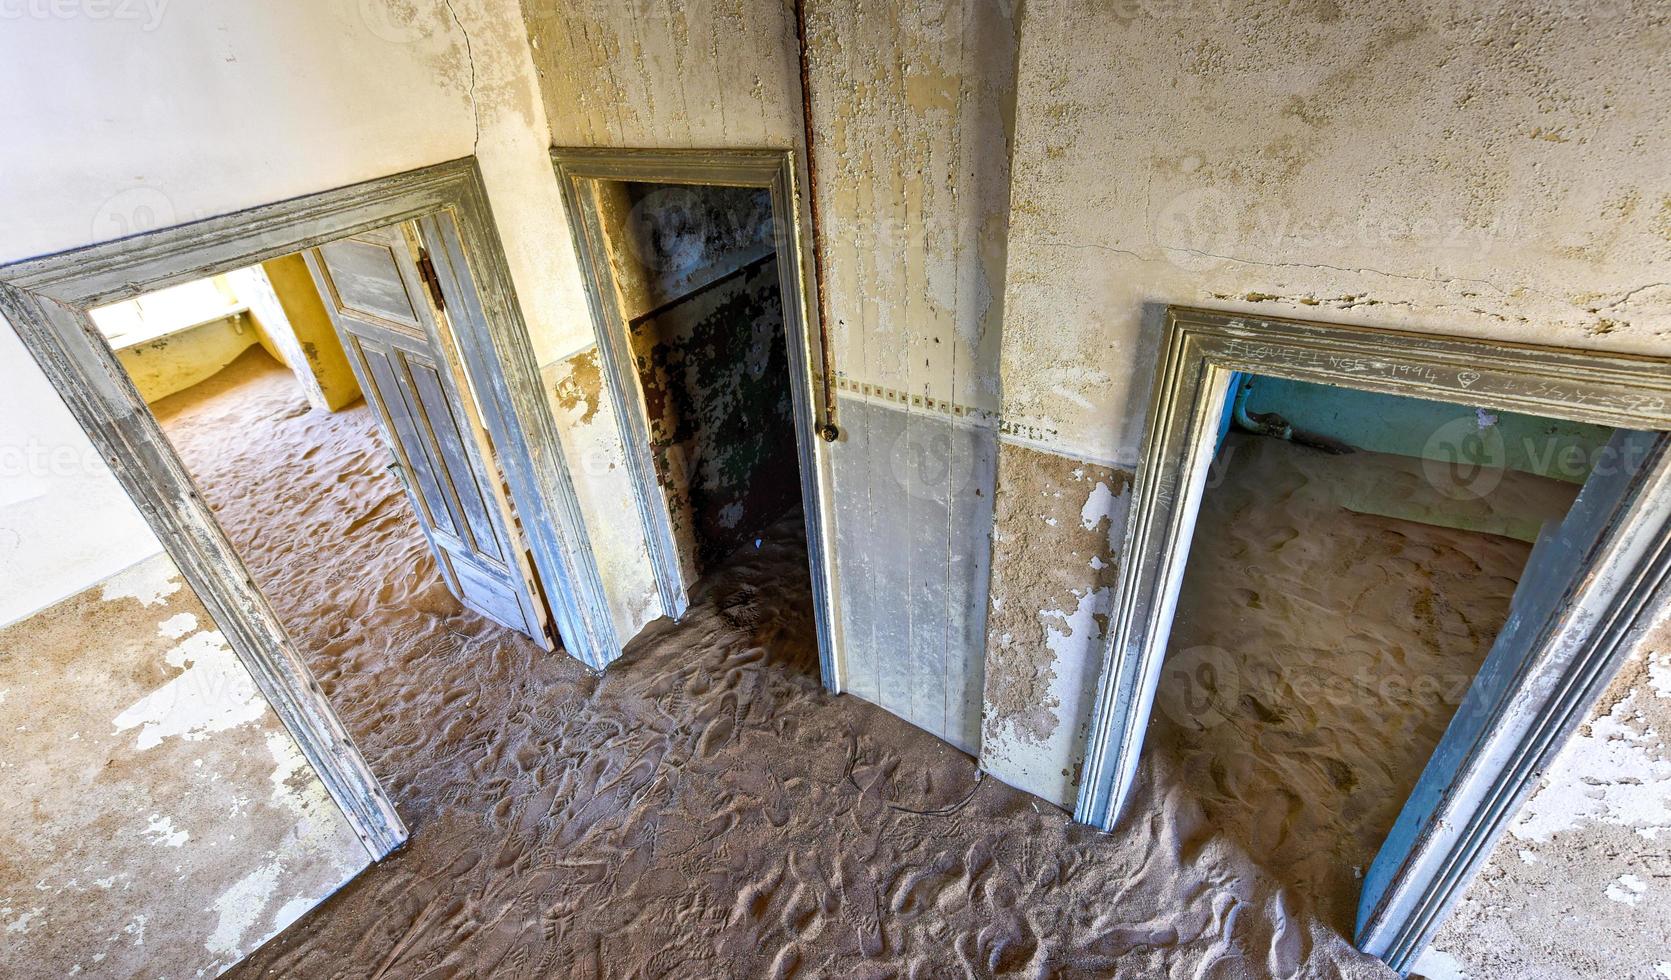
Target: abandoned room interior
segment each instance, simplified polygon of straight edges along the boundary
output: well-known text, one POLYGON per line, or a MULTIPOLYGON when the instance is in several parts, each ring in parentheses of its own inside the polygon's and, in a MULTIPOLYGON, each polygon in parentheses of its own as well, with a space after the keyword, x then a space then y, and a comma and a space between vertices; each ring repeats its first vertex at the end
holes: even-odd
POLYGON ((0 3, 0 113, 0 726, 15 748, 0 767, 0 971, 4 976, 1510 978, 1671 978, 1671 186, 1671 23, 1663 4, 1495 3, 696 0, 298 0, 284 4, 0 3))

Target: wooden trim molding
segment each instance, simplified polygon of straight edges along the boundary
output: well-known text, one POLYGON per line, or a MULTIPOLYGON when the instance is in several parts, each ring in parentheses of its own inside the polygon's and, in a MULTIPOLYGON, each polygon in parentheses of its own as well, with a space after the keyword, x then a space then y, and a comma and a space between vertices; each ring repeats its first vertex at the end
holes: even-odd
POLYGON ((1117 824, 1133 784, 1231 375, 1239 372, 1491 407, 1635 430, 1636 461, 1616 479, 1610 512, 1594 517, 1599 534, 1549 584, 1548 614, 1515 631, 1515 668, 1490 689, 1477 678, 1474 687, 1489 695, 1455 720, 1367 880, 1356 942, 1402 971, 1413 963, 1557 750, 1589 711, 1648 619, 1668 599, 1671 523, 1671 363, 1663 359, 1272 318, 1172 306, 1166 314, 1159 369, 1127 525, 1123 570, 1112 615, 1075 818, 1107 830, 1117 824))
POLYGON ((533 359, 476 162, 468 158, 356 185, 0 267, 0 308, 154 530, 371 854, 378 860, 403 843, 408 833, 389 798, 354 744, 88 312, 94 307, 228 271, 403 221, 418 220, 432 252, 445 255, 461 313, 453 324, 492 426, 516 505, 524 516, 567 648, 595 667, 619 652, 601 585, 533 359))
POLYGON ((837 583, 833 559, 832 479, 826 447, 817 435, 831 420, 820 412, 830 399, 815 307, 807 301, 814 289, 806 237, 805 200, 798 181, 793 150, 670 150, 554 147, 552 156, 566 205, 591 315, 597 332, 600 363, 623 438, 625 455, 658 589, 666 612, 677 619, 689 605, 671 519, 656 477, 645 404, 630 345, 627 316, 618 300, 594 189, 597 181, 612 181, 765 188, 770 191, 794 413, 823 684, 834 693, 842 689, 837 583))

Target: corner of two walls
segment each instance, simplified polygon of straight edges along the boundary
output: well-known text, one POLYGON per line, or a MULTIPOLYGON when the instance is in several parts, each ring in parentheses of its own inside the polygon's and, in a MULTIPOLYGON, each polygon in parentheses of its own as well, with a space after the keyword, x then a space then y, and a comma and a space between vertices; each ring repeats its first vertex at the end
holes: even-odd
POLYGON ((235 289, 261 327, 264 347, 293 371, 311 406, 334 413, 362 398, 362 392, 328 312, 301 255, 287 255, 230 274, 235 289))

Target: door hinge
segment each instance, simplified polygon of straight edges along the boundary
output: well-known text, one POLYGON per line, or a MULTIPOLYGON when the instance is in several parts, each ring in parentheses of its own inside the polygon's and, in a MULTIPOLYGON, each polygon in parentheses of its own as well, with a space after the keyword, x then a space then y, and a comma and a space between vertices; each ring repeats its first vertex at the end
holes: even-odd
POLYGON ((445 298, 433 263, 427 249, 420 249, 417 261, 417 267, 420 277, 429 291, 433 302, 438 311, 445 312, 446 308, 445 298))

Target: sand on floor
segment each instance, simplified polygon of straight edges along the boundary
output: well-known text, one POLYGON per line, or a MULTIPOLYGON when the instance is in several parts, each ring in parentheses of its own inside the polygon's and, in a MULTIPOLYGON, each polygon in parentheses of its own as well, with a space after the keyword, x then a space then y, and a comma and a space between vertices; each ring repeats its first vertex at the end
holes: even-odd
POLYGON ((1188 772, 1161 752, 1146 761, 1130 818, 1112 835, 1073 825, 1065 813, 980 775, 971 758, 861 700, 827 695, 819 687, 802 533, 793 516, 704 586, 682 624, 654 626, 602 677, 461 609, 444 590, 362 405, 334 416, 310 412, 277 366, 250 359, 162 409, 184 457, 413 831, 412 841, 251 957, 236 974, 317 977, 665 977, 847 976, 1391 977, 1384 965, 1355 951, 1290 882, 1209 820, 1188 772))
MULTIPOLYGON (((1511 538, 1358 513, 1341 506, 1365 478, 1392 483, 1421 469, 1418 460, 1364 452, 1335 456, 1269 438, 1231 433, 1215 469, 1222 483, 1208 488, 1198 520, 1145 751, 1174 765, 1213 823, 1292 889, 1300 908, 1346 934, 1353 928, 1362 879, 1504 622, 1531 545, 1511 538)), ((1572 500, 1576 486, 1523 487, 1544 478, 1511 473, 1504 475, 1503 498, 1537 489, 1572 500)))

